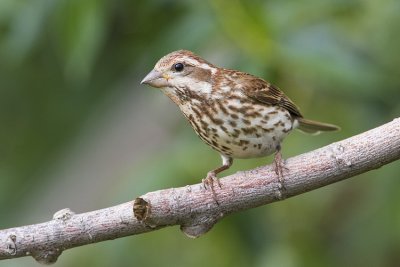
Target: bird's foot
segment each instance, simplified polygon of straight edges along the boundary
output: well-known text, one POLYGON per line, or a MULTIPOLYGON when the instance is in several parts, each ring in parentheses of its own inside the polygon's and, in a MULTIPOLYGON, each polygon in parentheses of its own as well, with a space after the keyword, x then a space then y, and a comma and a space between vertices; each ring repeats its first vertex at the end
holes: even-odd
POLYGON ((214 186, 214 182, 215 184, 216 182, 220 189, 221 188, 221 184, 214 171, 211 171, 207 173, 207 177, 203 179, 202 180, 203 185, 205 189, 207 189, 211 188, 213 191, 214 186))
POLYGON ((207 177, 203 179, 202 180, 203 185, 206 190, 211 189, 211 193, 212 191, 214 201, 219 205, 215 191, 214 186, 215 182, 217 184, 219 188, 221 188, 221 184, 214 171, 211 171, 207 173, 207 177))
POLYGON ((278 180, 283 190, 285 188, 284 185, 283 169, 284 170, 289 170, 287 169, 289 168, 285 167, 283 159, 280 151, 277 151, 274 158, 275 170, 276 175, 277 173, 278 179, 278 180))

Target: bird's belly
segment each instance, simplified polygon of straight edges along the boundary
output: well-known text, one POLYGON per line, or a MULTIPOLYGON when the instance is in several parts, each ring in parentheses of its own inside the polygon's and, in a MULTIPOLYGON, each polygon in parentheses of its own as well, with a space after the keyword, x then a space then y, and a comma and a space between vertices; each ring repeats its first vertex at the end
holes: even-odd
MULTIPOLYGON (((229 133, 221 133, 220 137, 215 139, 217 143, 222 145, 213 148, 221 153, 234 158, 248 158, 261 157, 269 155, 275 152, 277 148, 285 137, 286 137, 290 130, 283 132, 282 127, 278 127, 277 129, 260 127, 254 126, 254 131, 255 132, 250 134, 241 132, 237 137, 228 132, 229 133)), ((287 129, 291 129, 291 125, 288 124, 287 129)), ((242 128, 242 130, 247 129, 253 129, 253 128, 242 128)))
MULTIPOLYGON (((275 135, 266 135, 259 138, 251 138, 241 137, 239 142, 234 142, 234 144, 230 146, 230 150, 228 152, 228 156, 235 158, 248 158, 261 157, 269 155, 275 152, 277 147, 280 143, 281 140, 277 140, 275 135)), ((216 148, 215 149, 224 154, 225 151, 221 151, 216 148)), ((221 142, 227 141, 226 139, 221 142)))
POLYGON ((199 114, 190 112, 185 115, 200 138, 214 149, 224 155, 235 158, 249 158, 266 156, 274 153, 282 141, 293 128, 293 120, 287 110, 274 106, 252 105, 252 111, 235 112, 229 113, 229 109, 210 112, 206 111, 199 114))

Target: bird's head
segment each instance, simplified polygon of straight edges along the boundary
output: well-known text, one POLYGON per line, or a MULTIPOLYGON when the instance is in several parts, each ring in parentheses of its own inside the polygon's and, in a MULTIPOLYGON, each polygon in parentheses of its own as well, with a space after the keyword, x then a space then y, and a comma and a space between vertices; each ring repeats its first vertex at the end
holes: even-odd
POLYGON ((212 85, 212 76, 216 73, 217 69, 215 66, 189 51, 185 50, 177 50, 179 51, 172 52, 161 58, 156 64, 154 68, 141 82, 141 84, 146 84, 156 88, 162 89, 168 96, 172 97, 190 94, 190 93, 205 96, 211 93, 212 85))

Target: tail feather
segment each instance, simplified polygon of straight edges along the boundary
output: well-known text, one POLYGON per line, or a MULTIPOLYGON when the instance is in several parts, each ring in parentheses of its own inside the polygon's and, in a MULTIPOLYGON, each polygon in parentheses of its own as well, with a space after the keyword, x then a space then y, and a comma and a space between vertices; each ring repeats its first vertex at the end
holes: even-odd
POLYGON ((298 129, 303 132, 313 134, 317 134, 322 131, 336 131, 341 129, 337 126, 332 124, 324 123, 310 120, 302 118, 297 118, 297 120, 299 124, 298 129))

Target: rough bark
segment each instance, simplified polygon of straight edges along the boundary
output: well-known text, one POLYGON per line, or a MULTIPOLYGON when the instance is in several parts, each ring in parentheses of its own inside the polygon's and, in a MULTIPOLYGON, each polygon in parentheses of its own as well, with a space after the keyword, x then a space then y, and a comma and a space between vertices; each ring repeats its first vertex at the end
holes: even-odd
POLYGON ((205 189, 202 184, 189 185, 185 187, 168 189, 148 193, 139 197, 132 201, 112 207, 80 214, 74 214, 70 209, 63 209, 56 213, 51 221, 37 224, 0 230, 0 259, 7 259, 31 255, 39 262, 48 264, 55 262, 62 251, 70 248, 131 235, 143 233, 172 225, 180 225, 181 230, 189 237, 198 237, 210 230, 220 219, 232 213, 270 203, 303 193, 383 166, 400 158, 400 117, 391 122, 361 134, 307 153, 285 160, 284 178, 283 183, 279 182, 272 165, 262 167, 221 178, 221 188, 214 186, 215 194, 205 189))

